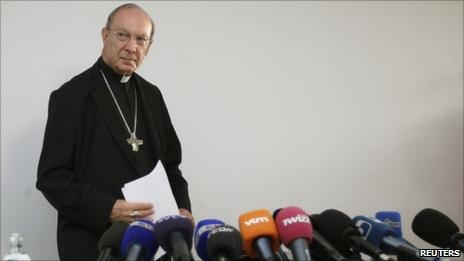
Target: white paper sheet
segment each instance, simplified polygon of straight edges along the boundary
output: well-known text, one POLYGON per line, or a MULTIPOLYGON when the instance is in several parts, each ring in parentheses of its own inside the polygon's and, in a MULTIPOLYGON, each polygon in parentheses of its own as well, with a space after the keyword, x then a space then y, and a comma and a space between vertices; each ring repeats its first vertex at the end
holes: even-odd
POLYGON ((170 186, 165 169, 160 160, 158 162, 153 171, 149 174, 145 176, 128 183, 126 183, 122 189, 123 194, 126 200, 132 202, 144 202, 153 204, 155 213, 152 220, 155 221, 162 217, 170 215, 179 215, 179 211, 170 186))
MULTIPOLYGON (((160 160, 150 174, 130 182, 126 183, 122 189, 123 194, 126 200, 132 202, 144 202, 153 204, 156 213, 151 217, 155 223, 160 218, 170 215, 179 215, 179 211, 168 180, 166 172, 162 164, 160 160)), ((159 248, 153 260, 160 258, 165 252, 163 249, 159 248)))

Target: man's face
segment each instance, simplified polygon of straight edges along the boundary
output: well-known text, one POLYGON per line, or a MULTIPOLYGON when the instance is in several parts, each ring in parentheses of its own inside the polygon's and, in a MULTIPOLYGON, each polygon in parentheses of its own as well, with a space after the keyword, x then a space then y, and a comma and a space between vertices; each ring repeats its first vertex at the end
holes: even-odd
POLYGON ((123 75, 128 75, 132 73, 141 65, 143 60, 146 55, 151 44, 150 35, 152 29, 150 19, 142 10, 135 8, 122 9, 114 15, 109 30, 106 28, 102 28, 103 47, 102 56, 104 61, 115 71, 123 75))

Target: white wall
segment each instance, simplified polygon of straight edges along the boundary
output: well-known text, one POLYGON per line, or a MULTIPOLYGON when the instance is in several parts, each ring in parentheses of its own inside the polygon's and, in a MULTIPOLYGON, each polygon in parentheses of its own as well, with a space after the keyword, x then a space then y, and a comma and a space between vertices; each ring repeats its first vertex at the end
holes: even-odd
MULTIPOLYGON (((314 214, 329 208, 337 208, 352 216, 357 214, 372 215, 379 210, 396 210, 402 213, 405 237, 420 246, 427 246, 411 232, 410 225, 415 213, 426 207, 438 209, 448 215, 463 229, 463 1, 435 1, 287 2, 267 1, 173 2, 139 2, 153 17, 157 26, 154 45, 139 73, 160 87, 165 97, 184 149, 183 171, 189 181, 193 210, 197 220, 216 217, 236 226, 239 214, 258 208, 274 209, 295 204, 314 214)), ((100 30, 109 14, 120 2, 34 2, 1 2, 1 255, 7 251, 9 233, 20 232, 25 235, 25 248, 34 259, 57 259, 55 240, 56 212, 35 188, 36 170, 45 126, 49 93, 94 63, 101 50, 100 30)))

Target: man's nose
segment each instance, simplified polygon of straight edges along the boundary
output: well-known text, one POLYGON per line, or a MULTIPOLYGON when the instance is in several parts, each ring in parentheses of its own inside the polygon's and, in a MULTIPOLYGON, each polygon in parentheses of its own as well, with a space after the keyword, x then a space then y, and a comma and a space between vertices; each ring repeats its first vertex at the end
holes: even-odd
POLYGON ((137 43, 135 39, 133 37, 129 39, 126 44, 126 49, 131 52, 135 52, 137 47, 137 43))

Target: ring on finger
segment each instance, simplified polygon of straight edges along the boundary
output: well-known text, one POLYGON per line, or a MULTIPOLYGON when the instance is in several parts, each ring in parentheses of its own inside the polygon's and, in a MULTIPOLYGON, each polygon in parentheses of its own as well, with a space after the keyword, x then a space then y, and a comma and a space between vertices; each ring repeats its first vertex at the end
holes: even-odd
POLYGON ((135 210, 133 210, 130 214, 129 216, 133 218, 139 217, 140 215, 139 211, 135 210))

